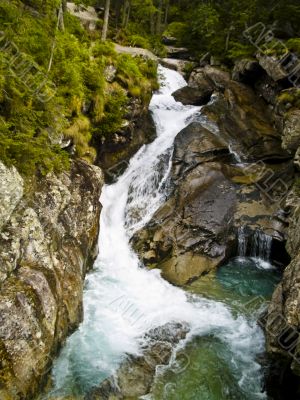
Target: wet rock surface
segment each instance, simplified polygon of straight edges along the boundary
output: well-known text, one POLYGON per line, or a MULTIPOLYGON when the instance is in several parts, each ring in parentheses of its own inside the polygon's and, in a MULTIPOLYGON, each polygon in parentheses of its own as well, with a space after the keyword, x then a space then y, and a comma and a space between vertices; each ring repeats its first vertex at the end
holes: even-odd
POLYGON ((53 359, 65 339, 78 325, 82 319, 82 297, 84 277, 96 257, 100 209, 99 197, 103 182, 103 177, 99 168, 89 165, 82 161, 74 161, 70 172, 66 172, 58 176, 51 174, 44 178, 38 179, 22 198, 12 212, 0 234, 0 376, 0 398, 6 400, 28 399, 38 389, 50 367, 53 359))
POLYGON ((162 365, 168 365, 174 348, 179 342, 185 338, 189 330, 188 326, 181 323, 169 323, 164 326, 152 329, 142 338, 140 348, 141 354, 138 356, 128 354, 127 358, 116 372, 115 376, 107 379, 97 388, 93 389, 85 398, 85 400, 102 400, 125 399, 133 399, 150 393, 157 366, 162 365))
POLYGON ((203 105, 208 103, 213 93, 213 89, 208 85, 206 88, 202 87, 201 89, 193 88, 187 86, 174 92, 173 95, 176 101, 180 102, 185 105, 193 105, 198 106, 203 105))
MULTIPOLYGON (((276 214, 279 205, 269 197, 277 194, 264 192, 264 180, 268 179, 276 182, 281 176, 288 185, 293 169, 292 165, 282 164, 266 168, 264 164, 250 164, 240 165, 233 162, 228 146, 221 136, 209 131, 199 122, 194 122, 178 134, 175 140, 170 181, 171 192, 168 199, 155 214, 147 226, 133 236, 132 241, 133 248, 138 252, 143 263, 150 268, 159 267, 164 278, 177 285, 183 285, 196 279, 214 269, 237 252, 237 231, 240 226, 247 226, 249 236, 258 230, 264 232, 280 242, 285 239, 286 224, 276 214)), ((278 187, 277 195, 282 196, 287 187, 278 187)))

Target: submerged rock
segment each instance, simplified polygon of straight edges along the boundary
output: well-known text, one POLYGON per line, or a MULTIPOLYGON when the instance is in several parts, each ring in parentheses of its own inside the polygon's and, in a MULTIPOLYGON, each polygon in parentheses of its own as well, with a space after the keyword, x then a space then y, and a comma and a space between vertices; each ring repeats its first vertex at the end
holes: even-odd
POLYGON ((51 174, 44 178, 38 179, 14 209, 0 235, 1 254, 0 259, 0 398, 10 400, 26 399, 31 397, 39 387, 48 371, 59 348, 67 337, 78 325, 82 319, 82 305, 83 283, 86 272, 91 266, 97 254, 100 206, 99 198, 103 180, 101 170, 82 161, 74 161, 70 172, 65 172, 58 176, 51 174))
POLYGON ((170 361, 173 349, 179 342, 185 338, 189 330, 187 326, 181 323, 169 323, 164 326, 152 329, 142 338, 140 348, 141 354, 138 356, 132 355, 128 355, 126 359, 113 377, 106 379, 99 387, 92 390, 85 398, 85 400, 98 400, 129 399, 138 398, 149 393, 154 380, 157 365, 167 365, 170 361))

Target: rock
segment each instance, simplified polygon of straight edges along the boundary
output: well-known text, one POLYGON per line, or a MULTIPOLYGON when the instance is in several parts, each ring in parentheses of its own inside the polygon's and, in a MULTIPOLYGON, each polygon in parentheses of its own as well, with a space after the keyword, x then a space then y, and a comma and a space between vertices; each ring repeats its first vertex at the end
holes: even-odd
POLYGON ((285 79, 289 76, 288 75, 287 71, 283 68, 282 67, 279 61, 276 57, 266 56, 259 53, 256 56, 260 65, 275 82, 279 81, 280 80, 285 79))
POLYGON ((140 397, 150 393, 156 370, 157 365, 168 365, 175 345, 185 338, 189 330, 187 326, 181 323, 169 323, 161 327, 155 328, 148 332, 141 340, 141 356, 128 355, 126 360, 116 372, 116 376, 106 379, 99 387, 92 390, 85 398, 85 400, 102 400, 131 399, 140 397))
POLYGON ((209 102, 211 97, 213 93, 213 89, 212 88, 208 86, 205 89, 204 87, 200 89, 187 86, 184 87, 180 89, 179 89, 172 94, 176 101, 180 102, 185 105, 193 105, 198 106, 206 104, 209 102))
POLYGON ((296 109, 289 112, 285 114, 284 119, 283 139, 282 142, 283 148, 289 151, 290 153, 294 154, 300 146, 300 110, 296 109))
POLYGON ((108 65, 110 66, 106 66, 106 68, 104 70, 104 75, 105 79, 107 82, 112 83, 114 80, 116 75, 117 69, 112 65, 108 65))
POLYGON ((287 248, 292 260, 285 270, 281 281, 273 294, 267 313, 262 321, 265 327, 267 351, 272 361, 271 369, 271 384, 278 381, 280 376, 280 383, 294 382, 295 386, 294 391, 300 390, 299 346, 300 316, 300 288, 299 284, 300 280, 300 209, 299 184, 297 180, 286 201, 286 208, 290 212, 287 236, 287 248), (279 368, 275 369, 278 364, 279 368))
POLYGON ((232 79, 234 80, 242 83, 251 85, 260 78, 263 73, 263 68, 259 65, 258 61, 250 59, 243 59, 235 63, 234 68, 232 72, 232 79))
POLYGON ((196 63, 189 61, 177 59, 167 58, 163 58, 159 60, 160 64, 167 68, 172 69, 178 72, 187 79, 189 78, 189 74, 190 70, 194 68, 196 65, 196 63))
POLYGON ((166 45, 167 54, 168 58, 180 59, 184 59, 186 60, 190 58, 190 56, 189 49, 183 47, 167 46, 166 45))
POLYGON ((231 81, 227 83, 223 93, 219 93, 217 98, 213 103, 203 107, 202 112, 208 119, 216 122, 222 138, 233 146, 240 155, 243 160, 253 161, 256 160, 286 160, 292 157, 281 147, 281 134, 274 128, 271 114, 268 110, 265 102, 257 97, 252 89, 236 82, 231 81))
POLYGON ((274 261, 284 266, 289 259, 284 247, 287 220, 280 215, 280 204, 286 196, 293 180, 293 168, 291 157, 281 146, 281 135, 274 127, 271 113, 262 99, 258 99, 254 91, 246 85, 232 81, 228 72, 211 66, 194 69, 191 74, 188 86, 174 95, 178 101, 181 95, 191 95, 190 99, 184 99, 184 103, 196 103, 192 95, 204 89, 213 91, 217 94, 210 103, 202 108, 200 123, 194 122, 176 136, 175 140, 169 188, 170 194, 166 202, 157 211, 147 226, 133 236, 132 244, 144 264, 150 268, 157 267, 162 270, 162 276, 172 283, 178 285, 184 285, 191 282, 225 262, 229 257, 237 254, 238 229, 243 226, 247 228, 247 237, 249 245, 246 250, 246 254, 251 254, 250 244, 255 236, 265 234, 272 238, 271 255, 274 261), (247 164, 231 165, 237 152, 247 164))
POLYGON ((149 143, 156 137, 156 128, 151 113, 148 111, 143 111, 141 104, 137 103, 137 99, 132 99, 131 104, 129 105, 127 118, 129 122, 122 130, 108 137, 101 143, 95 143, 97 150, 97 157, 96 164, 100 166, 105 173, 105 177, 108 182, 112 182, 127 168, 130 158, 139 150, 142 145, 149 143))
POLYGON ((226 86, 229 83, 230 79, 230 73, 220 68, 213 67, 213 66, 208 65, 204 67, 203 71, 206 78, 207 79, 212 82, 214 86, 218 88, 222 88, 226 86))
POLYGON ((0 164, 0 232, 2 227, 6 224, 14 210, 23 196, 23 180, 16 169, 13 167, 9 168, 5 166, 1 161, 0 164))
POLYGON ((144 58, 144 59, 156 61, 158 60, 158 57, 153 53, 150 50, 142 48, 134 47, 122 46, 118 44, 115 43, 114 46, 116 52, 122 54, 128 54, 134 56, 139 56, 144 58))
POLYGON ((74 161, 70 172, 65 172, 59 175, 50 174, 33 183, 14 210, 0 234, 1 255, 0 260, 0 399, 29 399, 38 390, 56 355, 58 350, 68 335, 76 328, 82 319, 82 305, 83 283, 86 272, 92 265, 97 253, 100 207, 99 198, 103 182, 103 177, 100 169, 78 160, 74 161))
POLYGON ((81 22, 84 27, 92 31, 96 29, 97 24, 100 20, 94 7, 89 6, 77 5, 76 4, 71 2, 67 2, 67 9, 70 14, 78 18, 81 22))
POLYGON ((163 35, 162 39, 162 43, 165 45, 169 46, 173 46, 176 45, 177 41, 178 41, 176 37, 168 36, 163 35))
POLYGON ((218 89, 223 89, 229 83, 230 79, 230 74, 222 69, 210 66, 211 65, 207 65, 203 68, 198 68, 192 71, 188 83, 190 87, 201 89, 208 86, 215 90, 218 89))

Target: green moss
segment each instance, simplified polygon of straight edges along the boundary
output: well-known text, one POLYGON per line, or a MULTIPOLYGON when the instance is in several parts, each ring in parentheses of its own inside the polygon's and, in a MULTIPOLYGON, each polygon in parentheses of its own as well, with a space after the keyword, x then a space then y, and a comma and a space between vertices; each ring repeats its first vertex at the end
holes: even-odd
POLYGON ((15 378, 10 358, 7 352, 4 344, 2 340, 0 338, 0 393, 2 388, 7 388, 9 382, 10 383, 15 378))
POLYGON ((294 88, 290 89, 288 89, 283 91, 278 95, 277 99, 277 103, 286 104, 290 103, 293 108, 299 108, 300 106, 300 89, 294 88))
POLYGON ((287 48, 291 51, 297 53, 299 56, 300 54, 300 38, 292 38, 294 39, 289 39, 286 43, 287 48))

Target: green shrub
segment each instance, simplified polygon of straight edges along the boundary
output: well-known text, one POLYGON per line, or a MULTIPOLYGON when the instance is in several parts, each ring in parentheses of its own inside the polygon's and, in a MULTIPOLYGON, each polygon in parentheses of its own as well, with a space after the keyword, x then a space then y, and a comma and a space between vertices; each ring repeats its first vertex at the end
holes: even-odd
POLYGON ((112 91, 106 95, 106 102, 104 108, 104 114, 99 124, 95 127, 94 132, 94 141, 97 141, 98 137, 111 135, 116 132, 121 128, 126 110, 126 106, 128 102, 128 98, 125 91, 120 87, 115 84, 112 91))
POLYGON ((44 175, 51 171, 59 172, 69 167, 69 159, 68 154, 57 145, 51 145, 48 136, 45 132, 40 134, 30 133, 23 133, 10 131, 7 127, 3 127, 3 121, 0 125, 0 159, 7 165, 13 165, 17 168, 19 172, 25 175, 30 176, 34 175, 37 170, 44 175))
POLYGON ((58 171, 68 167, 70 156, 56 144, 62 136, 72 139, 76 149, 75 156, 83 158, 90 162, 95 160, 96 152, 90 143, 96 143, 101 135, 111 135, 122 127, 130 96, 140 98, 146 104, 150 97, 153 89, 157 87, 156 64, 138 57, 134 58, 128 55, 117 55, 113 43, 98 41, 99 32, 87 33, 76 18, 66 12, 64 18, 65 32, 57 31, 57 8, 60 4, 60 0, 23 0, 1 0, 0 5, 0 20, 1 28, 12 43, 16 44, 20 52, 29 64, 37 66, 40 74, 46 81, 44 89, 49 96, 45 103, 23 82, 29 79, 35 79, 29 69, 24 76, 22 69, 19 76, 8 72, 9 55, 2 51, 0 55, 0 159, 8 165, 15 165, 22 174, 32 175, 37 171, 43 174, 53 170, 58 171), (104 70, 107 65, 114 65, 117 70, 116 82, 111 83, 105 81, 104 70), (47 73, 52 50, 54 50, 50 71, 47 73), (25 9, 24 4, 31 7, 25 9))
POLYGON ((297 53, 299 56, 300 54, 300 38, 292 38, 294 39, 289 39, 286 43, 287 48, 291 51, 297 53))
POLYGON ((151 46, 147 38, 143 37, 139 35, 131 35, 128 37, 128 41, 129 45, 136 47, 139 47, 147 49, 151 49, 151 46))
POLYGON ((175 37, 178 41, 181 44, 186 42, 187 36, 189 36, 190 32, 189 27, 186 23, 180 22, 173 22, 169 24, 167 28, 163 34, 164 36, 168 36, 175 37))

